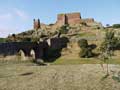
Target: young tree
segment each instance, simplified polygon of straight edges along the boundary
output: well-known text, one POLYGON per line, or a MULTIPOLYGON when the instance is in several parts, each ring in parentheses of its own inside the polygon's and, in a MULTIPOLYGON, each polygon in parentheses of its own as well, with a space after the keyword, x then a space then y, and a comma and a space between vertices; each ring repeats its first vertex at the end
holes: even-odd
MULTIPOLYGON (((115 32, 112 30, 108 31, 108 29, 105 35, 105 38, 100 47, 101 55, 102 60, 107 64, 107 75, 109 75, 109 69, 108 71, 109 67, 108 69, 109 60, 110 60, 112 55, 113 55, 114 50, 117 45, 118 40, 115 36, 115 32)), ((103 65, 102 64, 102 66, 103 66, 103 65)))

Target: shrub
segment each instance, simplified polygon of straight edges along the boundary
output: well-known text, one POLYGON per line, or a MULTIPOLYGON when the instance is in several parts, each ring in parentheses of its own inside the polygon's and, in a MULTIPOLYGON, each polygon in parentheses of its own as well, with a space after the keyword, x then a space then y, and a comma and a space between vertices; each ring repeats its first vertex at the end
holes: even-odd
POLYGON ((81 48, 80 57, 85 58, 89 58, 93 56, 92 49, 90 48, 81 48))
POLYGON ((84 58, 88 58, 93 56, 94 54, 93 55, 92 50, 91 46, 90 48, 86 39, 81 39, 81 41, 80 39, 78 43, 81 49, 80 56, 80 57, 84 58))
POLYGON ((68 24, 64 24, 66 25, 61 26, 59 32, 62 34, 67 34, 67 33, 69 29, 68 30, 69 25, 68 24))
POLYGON ((78 43, 81 49, 82 48, 87 48, 88 47, 88 43, 86 39, 82 39, 78 41, 78 43))

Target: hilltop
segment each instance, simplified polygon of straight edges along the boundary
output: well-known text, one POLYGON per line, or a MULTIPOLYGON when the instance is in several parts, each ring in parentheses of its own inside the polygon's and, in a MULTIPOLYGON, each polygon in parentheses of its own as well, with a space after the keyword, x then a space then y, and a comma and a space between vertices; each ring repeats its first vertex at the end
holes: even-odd
MULTIPOLYGON (((87 32, 89 31, 91 32, 93 30, 98 30, 103 29, 103 27, 101 23, 100 22, 96 22, 93 18, 85 18, 87 19, 82 18, 80 13, 76 12, 74 13, 59 14, 57 15, 57 19, 56 23, 47 25, 40 22, 40 19, 34 19, 33 22, 33 29, 29 30, 28 31, 17 34, 16 36, 19 42, 20 41, 22 40, 20 39, 30 38, 37 36, 41 36, 41 34, 45 34, 43 35, 50 38, 57 36, 57 35, 60 31, 61 28, 64 29, 66 28, 67 29, 66 31, 62 31, 62 33, 66 32, 68 32, 64 34, 66 34, 66 36, 74 35, 72 36, 77 36, 77 33, 79 36, 79 33, 83 32, 81 31, 85 32, 83 31, 87 32)), ((12 40, 12 37, 10 36, 8 37, 9 38, 11 37, 12 40)))
MULTIPOLYGON (((55 38, 59 38, 66 37, 68 39, 69 43, 67 43, 67 47, 66 48, 62 48, 61 55, 65 58, 79 57, 80 47, 78 46, 78 42, 80 39, 84 39, 88 40, 88 43, 91 44, 95 44, 97 46, 94 50, 94 52, 98 54, 99 53, 99 49, 100 45, 103 40, 105 36, 106 29, 113 29, 115 32, 115 29, 118 33, 120 31, 113 28, 114 27, 109 27, 105 28, 101 23, 96 21, 92 18, 82 18, 80 13, 76 12, 74 13, 58 14, 56 23, 47 25, 42 23, 41 23, 40 19, 34 19, 33 22, 33 29, 15 35, 13 34, 12 36, 8 36, 8 40, 18 42, 34 42, 43 41, 47 41, 49 45, 51 44, 51 40, 55 38)), ((59 43, 53 43, 52 45, 56 47, 60 46, 59 45, 59 43)), ((65 43, 64 41, 61 43, 65 43)))

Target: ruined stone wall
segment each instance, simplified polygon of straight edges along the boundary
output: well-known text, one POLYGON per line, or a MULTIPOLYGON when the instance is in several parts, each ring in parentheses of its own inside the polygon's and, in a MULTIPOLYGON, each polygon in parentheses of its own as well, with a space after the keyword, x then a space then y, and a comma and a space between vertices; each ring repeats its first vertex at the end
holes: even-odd
POLYGON ((67 14, 66 15, 66 19, 69 25, 70 24, 76 24, 81 22, 81 17, 80 13, 69 13, 67 14))
POLYGON ((87 18, 82 20, 86 23, 94 23, 95 22, 93 18, 87 18))
POLYGON ((80 13, 68 13, 66 14, 59 14, 57 17, 57 25, 60 26, 64 25, 65 24, 76 24, 81 22, 82 20, 81 21, 81 17, 80 13))
POLYGON ((33 26, 35 30, 37 30, 42 27, 40 25, 40 20, 38 19, 36 20, 35 18, 33 21, 33 26))
POLYGON ((57 25, 60 26, 64 25, 65 23, 65 14, 59 14, 57 17, 57 25))

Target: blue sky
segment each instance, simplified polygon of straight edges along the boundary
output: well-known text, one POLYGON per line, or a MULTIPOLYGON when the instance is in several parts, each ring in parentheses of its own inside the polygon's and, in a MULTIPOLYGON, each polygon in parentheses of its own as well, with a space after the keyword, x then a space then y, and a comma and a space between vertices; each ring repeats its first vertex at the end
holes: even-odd
POLYGON ((80 12, 82 17, 83 18, 87 18, 91 17, 95 19, 96 21, 101 22, 102 22, 103 25, 109 24, 120 23, 120 0, 0 0, 0 37, 4 37, 9 35, 7 34, 17 33, 28 30, 28 29, 32 29, 33 19, 36 18, 40 18, 41 22, 46 23, 46 24, 53 23, 56 21, 57 15, 59 13, 79 12, 80 12))

